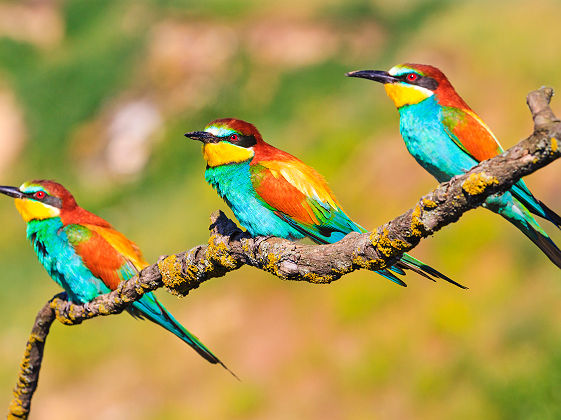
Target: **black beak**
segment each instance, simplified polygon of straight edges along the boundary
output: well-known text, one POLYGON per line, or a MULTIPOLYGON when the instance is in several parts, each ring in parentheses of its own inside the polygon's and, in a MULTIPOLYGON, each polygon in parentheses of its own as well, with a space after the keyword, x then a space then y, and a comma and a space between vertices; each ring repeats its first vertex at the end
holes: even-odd
POLYGON ((397 82, 399 80, 385 71, 365 70, 360 71, 355 71, 346 73, 346 76, 350 77, 354 77, 367 79, 382 83, 384 84, 397 82))
POLYGON ((1 193, 14 198, 23 198, 24 194, 16 187, 6 186, 0 186, 0 193, 1 193))
POLYGON ((215 143, 219 141, 219 139, 215 136, 207 132, 203 131, 196 131, 192 132, 184 133, 185 137, 191 138, 191 139, 200 141, 205 144, 210 143, 215 143))

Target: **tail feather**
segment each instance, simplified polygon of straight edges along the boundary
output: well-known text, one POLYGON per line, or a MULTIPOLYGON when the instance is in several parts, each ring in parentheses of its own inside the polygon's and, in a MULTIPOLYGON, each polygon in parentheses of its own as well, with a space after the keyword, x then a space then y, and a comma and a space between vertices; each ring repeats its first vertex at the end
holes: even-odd
POLYGON ((545 214, 545 218, 555 225, 559 228, 561 229, 561 217, 560 215, 556 213, 548 207, 541 201, 540 200, 536 200, 545 214))
POLYGON ((535 245, 539 247, 542 252, 558 267, 561 268, 561 251, 551 239, 547 235, 540 232, 536 230, 530 226, 526 226, 526 229, 520 229, 535 245))
POLYGON ((175 335, 185 342, 207 361, 213 364, 219 364, 238 379, 237 375, 233 372, 204 345, 199 339, 184 328, 166 309, 156 298, 152 293, 146 293, 141 299, 133 303, 129 309, 129 311, 133 316, 147 319, 161 326, 175 335))
POLYGON ((398 264, 402 268, 411 270, 433 281, 437 278, 444 280, 454 285, 463 289, 468 289, 467 287, 453 280, 444 274, 429 266, 417 259, 408 254, 404 254, 398 264))
POLYGON ((395 275, 388 270, 381 270, 375 272, 377 273, 389 280, 401 286, 406 287, 407 287, 407 284, 395 275))
MULTIPOLYGON (((491 210, 498 213, 515 226, 529 238, 557 267, 561 268, 561 251, 549 237, 532 215, 532 213, 540 215, 541 214, 531 210, 537 207, 535 203, 531 203, 530 207, 526 207, 518 197, 520 191, 525 191, 517 185, 513 189, 499 196, 492 196, 486 200, 485 206, 491 210)), ((561 222, 559 216, 545 206, 540 210, 544 213, 546 208, 552 216, 552 223, 561 222)), ((536 203, 540 203, 539 201, 534 199, 536 203)))
POLYGON ((514 197, 528 209, 531 213, 549 221, 561 229, 561 216, 552 210, 540 200, 536 199, 528 189, 524 183, 520 182, 512 187, 510 191, 514 197))

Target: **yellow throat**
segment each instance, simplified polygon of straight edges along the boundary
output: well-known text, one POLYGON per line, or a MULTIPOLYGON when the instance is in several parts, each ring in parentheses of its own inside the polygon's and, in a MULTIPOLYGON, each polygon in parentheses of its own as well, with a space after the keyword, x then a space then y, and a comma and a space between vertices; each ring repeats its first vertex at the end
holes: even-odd
POLYGON ((203 155, 209 166, 213 167, 233 163, 237 163, 246 161, 250 159, 254 156, 253 148, 245 148, 225 142, 219 142, 217 143, 208 143, 203 145, 203 155))
POLYGON ((418 103, 434 94, 431 90, 419 86, 402 84, 403 83, 386 83, 384 86, 387 94, 393 101, 396 107, 399 108, 406 105, 413 105, 418 103))
POLYGON ((15 198, 15 205, 18 211, 26 223, 32 220, 41 220, 60 216, 60 209, 40 202, 28 199, 15 198))

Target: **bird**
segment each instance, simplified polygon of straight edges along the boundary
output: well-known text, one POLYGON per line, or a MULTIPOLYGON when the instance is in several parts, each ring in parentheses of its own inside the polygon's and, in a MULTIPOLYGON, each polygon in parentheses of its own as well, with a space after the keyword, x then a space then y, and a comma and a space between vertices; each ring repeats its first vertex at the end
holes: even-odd
MULTIPOLYGON (((0 186, 0 193, 13 198, 17 209, 27 225, 26 233, 41 263, 54 281, 65 290, 69 301, 78 304, 89 304, 95 297, 116 289, 120 282, 132 278, 148 265, 137 245, 116 230, 105 220, 79 206, 71 193, 62 185, 51 180, 34 180, 22 184, 19 188, 11 186, 0 186)), ((200 340, 184 328, 166 309, 156 298, 152 292, 147 292, 138 300, 130 304, 126 309, 134 318, 147 319, 173 333, 190 346, 209 363, 221 365, 235 376, 200 340)))
MULTIPOLYGON (((343 210, 322 176, 315 170, 294 156, 265 142, 255 126, 243 120, 232 118, 223 118, 212 121, 201 131, 187 132, 185 137, 203 142, 203 156, 206 161, 205 179, 225 201, 243 227, 253 236, 272 236, 295 240, 306 237, 318 244, 327 244, 337 242, 351 232, 366 232, 367 230, 351 220, 343 210)), ((396 275, 404 275, 407 268, 433 280, 438 277, 460 287, 467 288, 408 254, 403 254, 400 260, 390 268, 377 271, 377 273, 399 285, 406 286, 405 282, 396 275)))
MULTIPOLYGON (((483 121, 467 104, 457 92, 442 71, 431 65, 406 63, 394 66, 389 71, 369 70, 362 70, 346 73, 347 76, 372 80, 383 84, 387 94, 398 109, 400 118, 400 131, 408 151, 420 165, 440 182, 448 181, 454 176, 465 173, 480 162, 502 153, 503 149, 490 129, 483 121)), ((539 200, 534 197, 523 180, 519 180, 505 193, 492 195, 485 200, 484 207, 500 215, 524 233, 556 266, 561 268, 561 251, 535 219, 533 215, 543 218, 561 229, 561 217, 539 200)))

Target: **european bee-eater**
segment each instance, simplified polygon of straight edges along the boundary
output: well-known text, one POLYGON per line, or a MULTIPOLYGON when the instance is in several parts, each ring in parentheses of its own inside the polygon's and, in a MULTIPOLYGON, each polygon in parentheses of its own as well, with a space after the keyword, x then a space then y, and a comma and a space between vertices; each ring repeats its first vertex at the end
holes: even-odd
MULTIPOLYGON (((14 198, 16 207, 27 224, 27 237, 31 242, 40 261, 54 281, 62 287, 71 301, 78 304, 84 304, 99 296, 117 288, 120 282, 132 278, 148 265, 137 246, 103 219, 77 205, 76 201, 69 191, 59 184, 48 180, 37 180, 22 184, 21 187, 0 186, 0 193, 14 198)), ((146 318, 171 332, 187 343, 204 358, 211 363, 224 365, 208 348, 182 326, 158 301, 152 292, 144 294, 141 299, 132 303, 127 309, 132 316, 142 319, 146 318)))
MULTIPOLYGON (((454 176, 464 173, 480 162, 504 152, 496 138, 488 127, 457 93, 445 75, 437 68, 429 65, 413 64, 403 64, 395 66, 387 72, 370 70, 349 72, 347 76, 369 79, 384 84, 386 92, 398 109, 400 117, 400 131, 409 152, 419 164, 440 182, 448 181, 454 176)), ((547 219, 561 229, 561 217, 532 195, 522 179, 509 190, 505 194, 489 196, 483 206, 499 214, 518 228, 544 252, 554 264, 561 268, 561 251, 549 237, 531 214, 547 219)))
MULTIPOLYGON (((334 243, 353 231, 366 232, 364 228, 353 222, 342 209, 321 175, 295 157, 265 142, 257 129, 251 124, 241 120, 228 118, 215 120, 208 124, 203 131, 188 132, 184 136, 203 142, 203 155, 207 163, 205 178, 216 190, 229 206, 241 224, 254 236, 275 236, 294 240, 307 237, 320 244, 334 243)), ((399 262, 390 268, 376 272, 401 286, 406 284, 394 274, 405 275, 404 269, 410 269, 428 278, 437 277, 463 287, 439 272, 407 254, 403 254, 399 262)))

